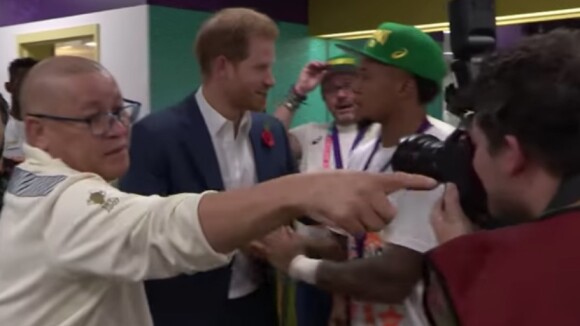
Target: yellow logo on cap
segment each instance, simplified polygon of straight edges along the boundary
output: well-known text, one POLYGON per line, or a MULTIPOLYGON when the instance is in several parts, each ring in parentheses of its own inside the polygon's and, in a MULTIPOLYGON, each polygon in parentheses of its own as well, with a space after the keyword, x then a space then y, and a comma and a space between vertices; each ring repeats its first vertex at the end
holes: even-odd
POLYGON ((373 36, 368 40, 367 45, 367 46, 372 48, 373 47, 378 43, 382 45, 384 45, 387 41, 389 37, 389 36, 392 32, 389 30, 376 30, 373 34, 373 36))
POLYGON ((382 45, 384 45, 387 41, 389 36, 392 32, 389 30, 376 30, 374 33, 372 38, 382 45))
POLYGON ((408 55, 409 51, 405 48, 402 49, 397 51, 396 51, 391 54, 391 58, 397 60, 395 59, 400 59, 408 55))

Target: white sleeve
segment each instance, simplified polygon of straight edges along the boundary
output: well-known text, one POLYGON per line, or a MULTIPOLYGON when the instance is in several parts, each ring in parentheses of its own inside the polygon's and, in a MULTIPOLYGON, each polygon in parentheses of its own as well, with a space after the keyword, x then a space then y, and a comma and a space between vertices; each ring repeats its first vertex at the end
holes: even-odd
POLYGON ((437 241, 430 222, 430 216, 435 203, 443 194, 444 187, 443 185, 431 191, 403 191, 398 198, 395 199, 397 211, 397 215, 389 225, 388 242, 423 253, 437 246, 437 241))
POLYGON ((304 124, 293 128, 289 130, 289 133, 293 135, 299 142, 303 150, 306 148, 305 144, 309 129, 310 129, 311 124, 304 124))
POLYGON ((124 193, 97 179, 85 179, 71 185, 61 192, 53 207, 47 213, 52 215, 44 233, 51 262, 62 270, 69 272, 110 277, 133 281, 156 278, 165 278, 184 273, 209 270, 228 264, 232 255, 222 255, 213 250, 206 239, 198 219, 198 203, 203 195, 191 194, 176 195, 164 198, 157 196, 148 197, 124 193))
POLYGON ((10 158, 23 157, 22 148, 21 136, 16 124, 14 121, 14 118, 10 117, 5 129, 4 136, 4 147, 2 155, 3 157, 10 158))

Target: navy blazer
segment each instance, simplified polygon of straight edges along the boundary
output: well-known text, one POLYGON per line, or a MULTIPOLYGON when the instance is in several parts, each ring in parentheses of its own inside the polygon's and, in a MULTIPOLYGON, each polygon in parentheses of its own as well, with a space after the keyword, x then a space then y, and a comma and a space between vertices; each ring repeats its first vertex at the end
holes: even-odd
MULTIPOLYGON (((146 195, 158 194, 164 196, 182 193, 200 193, 207 190, 223 190, 224 186, 217 159, 210 135, 196 100, 195 92, 179 103, 165 110, 151 114, 133 126, 130 153, 131 163, 129 171, 120 181, 119 186, 123 191, 146 195)), ((156 326, 179 326, 184 325, 215 326, 227 300, 232 265, 214 270, 190 275, 184 275, 170 279, 146 281, 146 287, 150 308, 156 326)), ((282 124, 275 118, 264 113, 252 113, 252 123, 250 135, 255 160, 257 180, 260 182, 296 172, 296 165, 291 153, 286 132, 282 124), (261 138, 266 124, 274 137, 274 145, 270 148, 261 138)))

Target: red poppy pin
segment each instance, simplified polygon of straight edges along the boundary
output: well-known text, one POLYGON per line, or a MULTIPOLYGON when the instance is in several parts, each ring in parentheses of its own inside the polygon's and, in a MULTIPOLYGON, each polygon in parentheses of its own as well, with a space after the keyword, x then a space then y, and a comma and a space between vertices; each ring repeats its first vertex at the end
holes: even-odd
POLYGON ((272 148, 275 144, 273 135, 268 124, 265 124, 261 136, 262 143, 269 148, 272 148))

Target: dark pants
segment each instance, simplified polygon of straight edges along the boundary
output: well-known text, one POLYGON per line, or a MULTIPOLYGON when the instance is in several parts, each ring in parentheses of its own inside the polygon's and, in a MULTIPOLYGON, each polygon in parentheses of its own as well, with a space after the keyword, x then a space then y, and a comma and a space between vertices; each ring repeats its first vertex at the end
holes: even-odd
POLYGON ((324 326, 328 325, 332 304, 332 296, 328 293, 308 284, 299 281, 296 286, 296 306, 297 322, 298 326, 324 326))
POLYGON ((223 316, 220 326, 278 326, 275 298, 271 289, 267 286, 261 286, 259 289, 244 297, 232 300, 228 300, 223 316))

